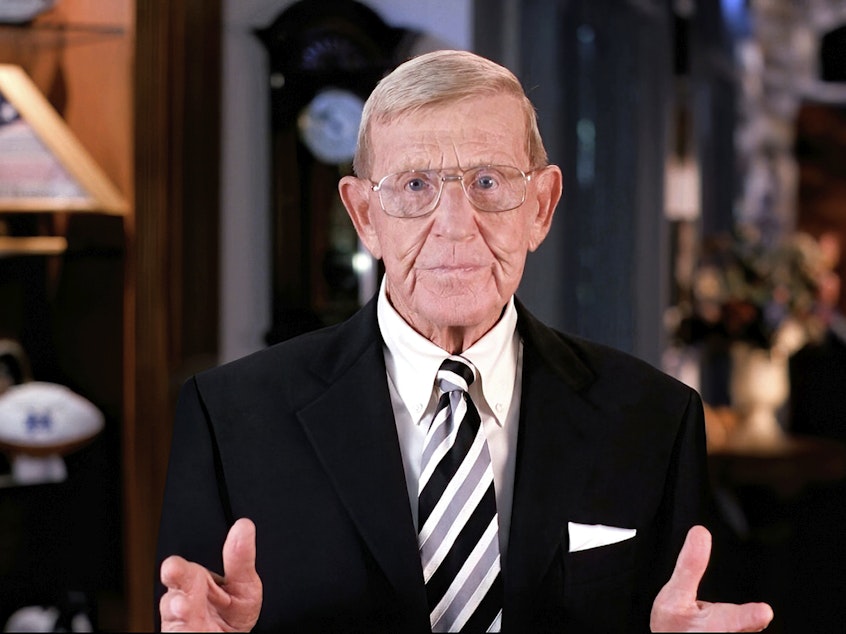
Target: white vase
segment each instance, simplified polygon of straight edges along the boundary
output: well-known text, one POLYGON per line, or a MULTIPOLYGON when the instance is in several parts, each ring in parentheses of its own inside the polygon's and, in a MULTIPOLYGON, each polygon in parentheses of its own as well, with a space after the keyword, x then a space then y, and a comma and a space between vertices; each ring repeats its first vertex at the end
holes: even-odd
POLYGON ((777 444, 784 439, 784 432, 777 418, 778 409, 785 404, 790 392, 788 362, 788 356, 780 351, 763 349, 740 343, 733 345, 731 351, 732 364, 729 389, 733 407, 738 415, 738 425, 733 435, 732 442, 739 445, 766 448, 777 444))

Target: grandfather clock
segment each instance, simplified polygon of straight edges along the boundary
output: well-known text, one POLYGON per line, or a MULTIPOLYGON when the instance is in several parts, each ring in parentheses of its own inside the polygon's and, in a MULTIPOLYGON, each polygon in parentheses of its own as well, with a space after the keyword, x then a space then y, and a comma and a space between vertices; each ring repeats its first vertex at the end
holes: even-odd
POLYGON ((388 26, 372 9, 351 0, 301 0, 283 11, 271 25, 257 33, 269 52, 272 117, 272 174, 273 278, 272 293, 273 323, 266 342, 274 343, 318 327, 341 321, 357 309, 361 302, 361 285, 368 266, 376 266, 359 248, 355 231, 343 208, 337 190, 338 179, 350 171, 363 102, 381 77, 401 61, 416 33, 388 26))

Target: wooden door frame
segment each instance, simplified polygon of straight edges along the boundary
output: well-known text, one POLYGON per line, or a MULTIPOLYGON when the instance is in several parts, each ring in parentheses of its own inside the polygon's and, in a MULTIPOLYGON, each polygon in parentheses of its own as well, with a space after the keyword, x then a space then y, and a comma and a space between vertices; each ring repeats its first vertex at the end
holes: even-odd
POLYGON ((197 367, 213 363, 217 353, 218 327, 219 191, 221 30, 221 0, 171 0, 165 3, 137 1, 136 10, 135 109, 135 213, 127 223, 128 262, 126 283, 125 338, 124 507, 126 628, 131 631, 151 631, 154 623, 153 582, 156 575, 155 552, 162 493, 166 472, 176 394, 183 380, 197 367))

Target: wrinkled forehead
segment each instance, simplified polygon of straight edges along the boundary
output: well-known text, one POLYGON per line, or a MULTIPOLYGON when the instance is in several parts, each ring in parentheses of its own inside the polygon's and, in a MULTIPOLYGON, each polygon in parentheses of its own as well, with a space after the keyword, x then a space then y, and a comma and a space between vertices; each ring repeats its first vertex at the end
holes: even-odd
POLYGON ((527 169, 529 156, 527 126, 519 101, 505 94, 426 106, 389 117, 374 118, 371 122, 370 141, 372 175, 376 176, 395 171, 451 167, 468 167, 485 164, 504 164, 527 169))

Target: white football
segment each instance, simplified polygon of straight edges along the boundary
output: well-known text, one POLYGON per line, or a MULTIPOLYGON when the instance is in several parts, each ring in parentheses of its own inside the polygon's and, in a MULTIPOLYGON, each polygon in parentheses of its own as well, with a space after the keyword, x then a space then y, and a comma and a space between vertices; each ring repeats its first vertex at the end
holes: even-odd
POLYGON ((74 450, 89 441, 103 429, 104 417, 100 410, 89 401, 65 386, 53 383, 33 381, 12 386, 0 396, 0 449, 12 453, 24 453, 32 455, 64 454, 74 450))

